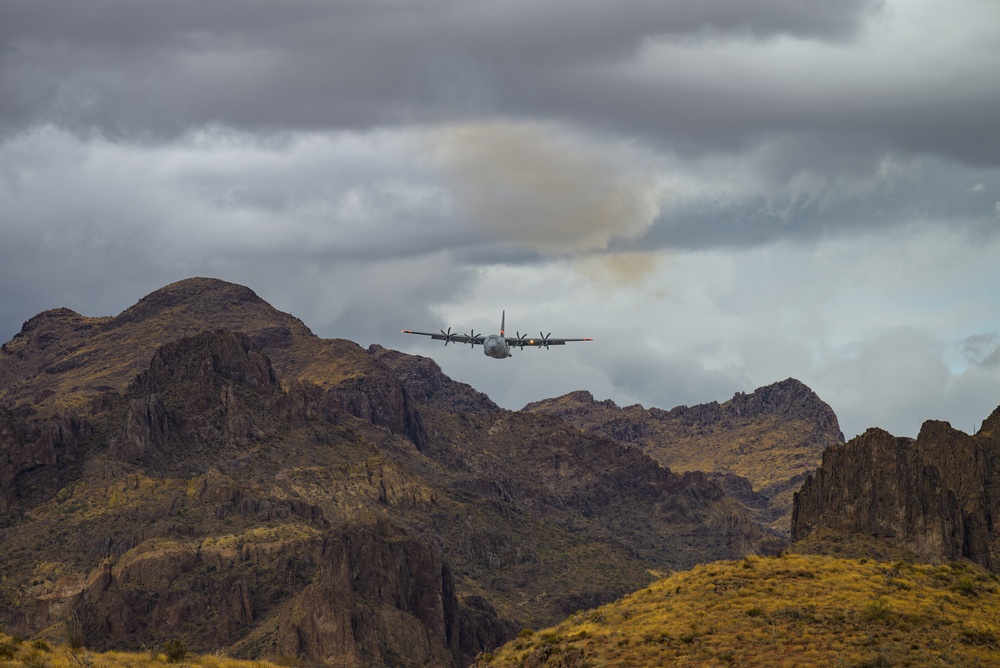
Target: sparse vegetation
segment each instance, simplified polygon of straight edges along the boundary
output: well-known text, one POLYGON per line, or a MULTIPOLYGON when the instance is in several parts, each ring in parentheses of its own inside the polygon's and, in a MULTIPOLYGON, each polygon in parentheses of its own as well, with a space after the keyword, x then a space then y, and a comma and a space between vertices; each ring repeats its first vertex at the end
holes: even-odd
POLYGON ((1000 661, 1000 597, 995 586, 998 577, 971 564, 933 565, 788 554, 778 557, 706 564, 659 581, 650 587, 593 611, 578 613, 561 624, 505 646, 478 660, 478 666, 565 665, 566 656, 578 655, 579 665, 798 666, 865 666, 998 665, 1000 661))
POLYGON ((162 652, 155 651, 142 653, 117 651, 95 652, 82 647, 72 648, 67 645, 55 645, 41 638, 28 642, 0 633, 0 662, 3 666, 13 668, 85 668, 92 667, 113 668, 162 668, 167 663, 181 663, 190 668, 278 668, 284 664, 263 660, 246 661, 227 658, 216 653, 201 655, 190 654, 180 639, 173 639, 165 644, 162 652))

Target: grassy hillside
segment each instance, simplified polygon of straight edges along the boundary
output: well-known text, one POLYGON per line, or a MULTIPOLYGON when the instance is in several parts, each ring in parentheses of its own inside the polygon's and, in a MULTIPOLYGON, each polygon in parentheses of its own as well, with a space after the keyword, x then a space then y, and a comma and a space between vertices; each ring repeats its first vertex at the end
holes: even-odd
POLYGON ((53 644, 43 639, 27 640, 0 632, 0 665, 7 667, 44 668, 74 668, 82 666, 100 666, 104 668, 146 668, 170 664, 192 668, 275 668, 289 663, 277 664, 265 661, 241 661, 214 654, 206 655, 195 655, 187 652, 182 643, 170 640, 161 647, 154 647, 145 653, 117 652, 95 652, 82 647, 53 644))
POLYGON ((703 565, 671 576, 618 601, 587 612, 579 612, 557 626, 536 632, 527 629, 515 640, 491 654, 480 655, 478 666, 855 666, 1000 666, 1000 588, 997 576, 968 563, 937 565, 840 559, 822 556, 786 555, 703 565))

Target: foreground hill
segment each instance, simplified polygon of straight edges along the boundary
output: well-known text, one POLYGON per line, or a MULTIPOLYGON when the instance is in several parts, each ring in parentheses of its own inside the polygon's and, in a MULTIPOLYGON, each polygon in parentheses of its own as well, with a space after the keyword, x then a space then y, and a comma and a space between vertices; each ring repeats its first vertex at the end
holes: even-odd
POLYGON ((222 653, 207 655, 197 655, 189 653, 182 643, 172 640, 166 642, 163 647, 158 646, 148 647, 144 653, 116 651, 98 652, 77 645, 53 644, 41 639, 30 641, 0 632, 0 661, 6 668, 79 668, 83 666, 100 666, 104 668, 141 668, 162 667, 165 663, 182 665, 188 668, 279 668, 280 664, 261 661, 243 661, 225 657, 222 653))
POLYGON ((222 648, 238 657, 273 657, 315 665, 462 665, 525 625, 542 626, 645 586, 657 572, 781 549, 784 540, 755 523, 745 506, 705 473, 672 473, 638 449, 598 435, 585 434, 556 416, 501 410, 484 395, 443 375, 434 361, 346 341, 318 339, 297 319, 272 308, 247 288, 211 279, 189 279, 154 292, 118 316, 91 319, 61 308, 32 318, 0 352, 0 620, 7 632, 53 638, 64 633, 66 619, 79 620, 89 646, 136 648, 175 636, 196 652, 222 648))
MULTIPOLYGON (((524 411, 559 416, 586 432, 614 439, 639 448, 664 466, 676 472, 707 471, 743 478, 768 501, 762 508, 760 500, 745 494, 748 502, 764 511, 760 515, 774 528, 787 534, 791 519, 792 495, 818 466, 824 448, 845 442, 834 411, 803 383, 792 378, 758 389, 750 394, 738 393, 726 402, 677 407, 669 411, 656 408, 646 409, 639 405, 620 407, 611 400, 596 401, 589 392, 581 391, 529 404, 524 411)), ((728 483, 734 494, 739 481, 732 480, 728 483)))
POLYGON ((955 562, 936 566, 900 562, 888 563, 817 556, 787 555, 708 564, 663 579, 636 593, 594 610, 578 613, 557 626, 537 632, 527 630, 498 651, 480 656, 476 666, 505 666, 746 666, 995 666, 1000 662, 1000 588, 997 577, 971 564, 955 562))

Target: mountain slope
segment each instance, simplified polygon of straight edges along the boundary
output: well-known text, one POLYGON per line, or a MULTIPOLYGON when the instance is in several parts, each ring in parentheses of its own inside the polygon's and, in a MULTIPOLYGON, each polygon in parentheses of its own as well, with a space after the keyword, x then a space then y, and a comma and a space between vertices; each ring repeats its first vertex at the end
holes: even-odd
POLYGON ((0 348, 0 400, 22 404, 29 403, 41 411, 78 407, 105 391, 122 389, 138 374, 145 370, 155 351, 164 344, 208 330, 240 331, 246 333, 269 357, 284 383, 301 380, 327 386, 364 372, 367 357, 359 346, 348 341, 318 339, 298 318, 276 310, 247 287, 209 278, 191 278, 174 283, 151 293, 117 316, 96 318, 82 316, 64 308, 46 311, 30 319, 13 339, 0 348))
POLYGON ((843 442, 836 415, 811 389, 795 379, 788 379, 759 389, 750 394, 739 393, 727 402, 677 407, 669 411, 639 406, 620 407, 610 400, 596 401, 589 392, 580 391, 530 404, 523 409, 527 412, 559 416, 586 432, 601 435, 639 448, 664 466, 678 472, 703 471, 734 475, 748 479, 753 489, 769 498, 770 527, 788 532, 792 505, 792 494, 818 465, 824 448, 843 442))
POLYGON ((556 417, 501 410, 479 393, 444 376, 433 361, 345 341, 318 339, 294 317, 276 311, 246 288, 210 279, 189 279, 153 293, 117 317, 91 319, 58 309, 33 318, 0 354, 3 401, 0 418, 0 556, 6 572, 0 586, 0 624, 21 634, 57 633, 67 615, 86 621, 88 641, 100 647, 153 642, 167 635, 181 637, 194 651, 225 647, 242 656, 293 656, 310 663, 385 664, 400 660, 437 665, 459 664, 504 639, 518 626, 549 624, 573 611, 605 602, 648 583, 654 572, 781 548, 785 542, 755 524, 746 509, 702 473, 673 474, 635 448, 575 429, 556 417))
POLYGON ((788 555, 778 558, 750 558, 740 561, 706 564, 659 581, 614 603, 575 615, 555 627, 536 632, 528 630, 496 652, 481 655, 475 666, 569 666, 602 665, 655 666, 867 666, 996 665, 1000 658, 1000 589, 997 577, 973 565, 958 563, 940 566, 850 560, 816 556, 788 555))

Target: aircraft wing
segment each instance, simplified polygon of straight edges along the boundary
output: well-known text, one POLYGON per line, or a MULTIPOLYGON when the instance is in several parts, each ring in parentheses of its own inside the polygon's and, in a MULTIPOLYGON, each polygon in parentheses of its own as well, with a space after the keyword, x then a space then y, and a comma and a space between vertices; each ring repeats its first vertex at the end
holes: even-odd
POLYGON ((509 346, 516 347, 526 346, 531 347, 547 347, 551 345, 564 345, 568 342, 587 341, 592 341, 592 338, 552 338, 547 335, 535 338, 531 338, 526 336, 520 337, 505 337, 506 341, 509 346))
POLYGON ((421 335, 430 337, 434 340, 443 340, 446 344, 450 342, 463 344, 470 343, 473 345, 481 345, 484 339, 483 335, 477 335, 471 336, 451 332, 450 327, 448 332, 442 331, 438 333, 419 332, 410 330, 402 330, 402 333, 421 335))

